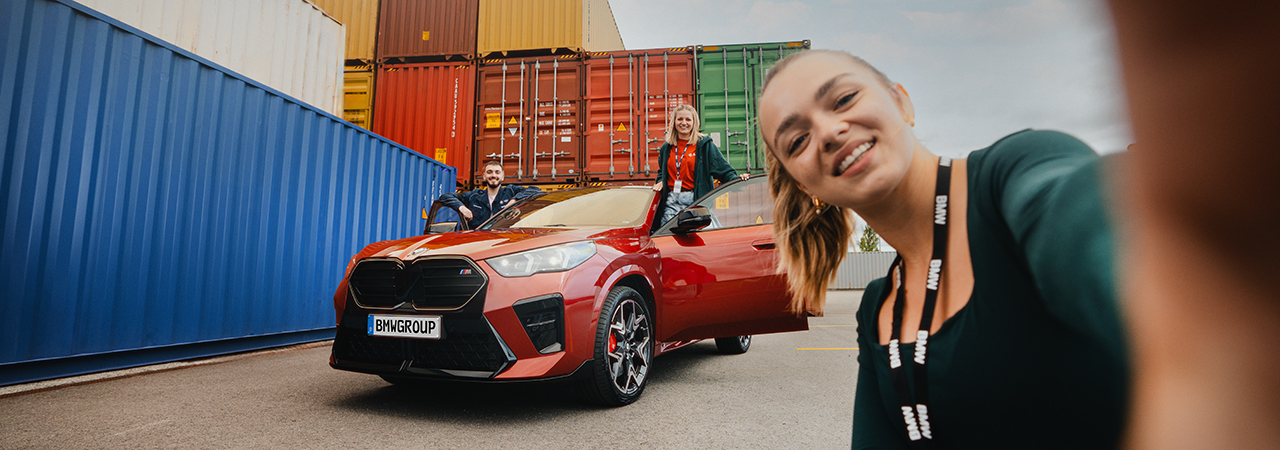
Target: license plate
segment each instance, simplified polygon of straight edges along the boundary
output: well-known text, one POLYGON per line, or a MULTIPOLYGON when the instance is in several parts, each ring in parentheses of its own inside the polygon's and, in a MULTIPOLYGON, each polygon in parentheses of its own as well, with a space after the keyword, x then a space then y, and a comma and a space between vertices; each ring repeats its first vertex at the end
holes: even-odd
POLYGON ((368 335, 373 336, 399 337, 423 339, 437 339, 441 338, 442 320, 441 316, 415 316, 393 315, 368 315, 368 335))

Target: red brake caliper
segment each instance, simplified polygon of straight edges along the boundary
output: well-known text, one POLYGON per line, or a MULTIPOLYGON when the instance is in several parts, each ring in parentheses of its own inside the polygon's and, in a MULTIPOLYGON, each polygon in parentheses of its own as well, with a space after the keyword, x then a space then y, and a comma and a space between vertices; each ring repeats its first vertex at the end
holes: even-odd
POLYGON ((609 337, 608 345, 609 353, 612 353, 616 351, 617 344, 615 335, 610 332, 609 337))

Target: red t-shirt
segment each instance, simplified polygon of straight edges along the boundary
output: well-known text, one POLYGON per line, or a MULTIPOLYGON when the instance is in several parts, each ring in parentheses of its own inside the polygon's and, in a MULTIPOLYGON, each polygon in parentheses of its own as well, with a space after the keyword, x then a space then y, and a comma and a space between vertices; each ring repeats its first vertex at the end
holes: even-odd
POLYGON ((696 149, 696 143, 692 145, 686 140, 678 140, 676 145, 670 149, 667 166, 667 188, 674 189, 675 180, 680 179, 682 182, 681 191, 692 191, 694 188, 694 168, 696 149))

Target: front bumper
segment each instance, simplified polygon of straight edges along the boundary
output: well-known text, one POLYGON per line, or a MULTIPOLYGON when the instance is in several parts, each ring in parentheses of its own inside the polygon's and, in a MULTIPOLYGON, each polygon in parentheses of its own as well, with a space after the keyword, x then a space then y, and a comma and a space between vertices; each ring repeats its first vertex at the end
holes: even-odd
MULTIPOLYGON (((373 259, 373 263, 378 265, 370 279, 388 280, 394 286, 374 286, 368 280, 352 279, 333 346, 330 365, 336 369, 390 376, 482 381, 512 381, 562 378, 576 372, 591 355, 589 346, 571 353, 568 310, 561 293, 567 273, 543 274, 517 279, 503 279, 484 263, 472 263, 484 279, 465 303, 448 309, 427 309, 416 296, 436 291, 436 284, 457 285, 449 280, 422 280, 401 278, 392 266, 412 268, 417 262, 388 263, 387 259, 373 259), (441 317, 441 339, 423 339, 370 336, 367 327, 369 314, 388 315, 437 315, 441 317), (530 292, 550 293, 529 296, 530 292), (548 322, 558 322, 548 329, 548 322)), ((579 311, 591 308, 589 288, 581 297, 586 301, 573 307, 579 311)), ((352 277, 366 272, 355 270, 352 277)))
POLYGON ((403 374, 471 378, 493 378, 515 363, 516 357, 482 313, 471 317, 460 314, 444 315, 442 339, 413 339, 373 336, 366 335, 364 315, 344 317, 343 324, 338 329, 333 348, 333 368, 376 374, 403 374))

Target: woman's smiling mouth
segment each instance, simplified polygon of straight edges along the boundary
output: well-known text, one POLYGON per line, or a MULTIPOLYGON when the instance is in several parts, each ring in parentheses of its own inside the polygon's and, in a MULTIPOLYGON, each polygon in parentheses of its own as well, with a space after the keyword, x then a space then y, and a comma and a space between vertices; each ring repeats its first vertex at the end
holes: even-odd
POLYGON ((877 140, 873 138, 873 139, 863 144, 856 148, 838 165, 834 175, 838 176, 841 174, 851 166, 861 160, 864 155, 873 147, 877 140))

